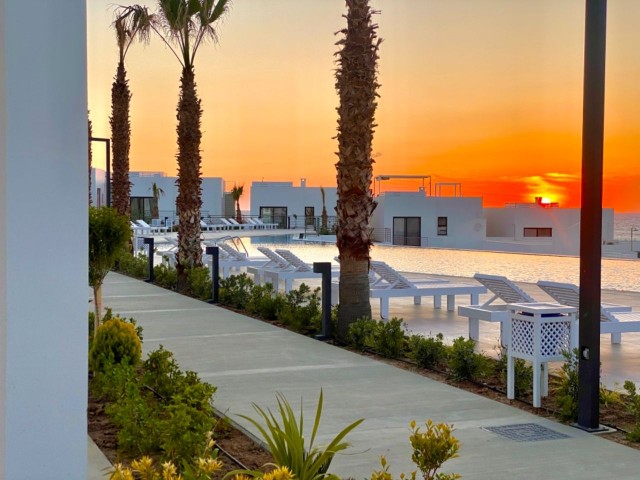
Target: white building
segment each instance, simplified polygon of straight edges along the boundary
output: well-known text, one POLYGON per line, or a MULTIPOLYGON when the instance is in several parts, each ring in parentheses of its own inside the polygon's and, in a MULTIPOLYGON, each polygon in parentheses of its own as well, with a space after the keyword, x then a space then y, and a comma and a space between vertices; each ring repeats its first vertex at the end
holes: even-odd
POLYGON ((483 217, 482 201, 481 197, 459 197, 427 196, 424 190, 416 192, 386 192, 379 194, 376 198, 378 205, 374 211, 370 223, 374 231, 374 240, 387 242, 398 245, 408 245, 430 247, 476 249, 481 248, 485 236, 485 221, 483 217))
MULTIPOLYGON (((292 182, 251 182, 250 216, 258 216, 268 223, 279 223, 281 227, 302 227, 306 224, 314 224, 314 219, 321 216, 323 207, 321 187, 307 187, 304 177, 300 182, 300 186, 294 186, 292 182)), ((337 201, 337 187, 324 187, 325 197, 325 205, 328 217, 335 217, 335 209, 337 201)))
MULTIPOLYGON (((131 184, 131 191, 130 195, 132 220, 142 218, 150 221, 153 203, 153 183, 165 193, 159 195, 158 202, 159 215, 161 219, 168 218, 172 219, 177 216, 176 207, 176 200, 178 193, 178 188, 176 183, 177 177, 171 177, 161 172, 152 172, 132 171, 129 176, 131 184)), ((201 216, 206 217, 218 217, 223 216, 224 208, 224 191, 225 185, 222 178, 214 177, 202 177, 202 199, 201 216)), ((106 176, 104 170, 98 169, 92 169, 92 198, 94 206, 103 206, 107 204, 106 195, 106 176)))
MULTIPOLYGON (((492 250, 571 255, 579 255, 580 233, 580 208, 560 208, 555 204, 545 204, 537 197, 535 203, 525 204, 514 204, 508 205, 503 208, 485 208, 484 212, 487 228, 487 237, 482 249, 492 250)), ((607 208, 602 211, 602 243, 613 242, 614 224, 614 209, 607 208)))

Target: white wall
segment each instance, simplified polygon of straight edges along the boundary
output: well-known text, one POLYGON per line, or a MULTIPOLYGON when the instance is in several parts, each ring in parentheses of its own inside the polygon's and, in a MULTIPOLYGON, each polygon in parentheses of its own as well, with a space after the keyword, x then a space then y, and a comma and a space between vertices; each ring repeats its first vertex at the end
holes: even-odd
POLYGON ((485 235, 485 222, 482 216, 482 200, 478 197, 428 197, 422 192, 386 192, 376 197, 378 205, 372 216, 371 226, 376 229, 385 228, 393 230, 393 217, 421 217, 421 228, 422 246, 456 248, 480 248, 485 235), (447 236, 441 236, 437 234, 437 217, 447 217, 448 221, 447 236))
MULTIPOLYGON (((319 217, 322 213, 322 198, 320 187, 310 187, 303 183, 299 186, 294 186, 292 182, 253 182, 251 186, 251 201, 250 214, 257 217, 260 213, 260 207, 287 207, 289 218, 296 214, 298 218, 298 225, 302 226, 305 213, 305 207, 314 207, 314 216, 319 217)), ((337 203, 337 187, 324 187, 325 195, 325 205, 328 216, 336 216, 335 208, 337 203)))
POLYGON ((0 0, 0 204, 0 479, 57 478, 82 479, 87 477, 87 305, 88 211, 86 48, 86 0, 26 2, 22 0, 0 0), (57 205, 55 215, 42 214, 47 204, 57 205))
MULTIPOLYGON (((574 208, 548 208, 533 207, 529 208, 487 208, 483 210, 487 223, 487 235, 488 245, 500 244, 505 250, 574 255, 579 254, 580 225, 580 209, 574 208), (552 228, 552 237, 524 237, 524 228, 552 228)), ((602 236, 602 241, 613 241, 613 221, 614 213, 613 209, 603 209, 602 236)))

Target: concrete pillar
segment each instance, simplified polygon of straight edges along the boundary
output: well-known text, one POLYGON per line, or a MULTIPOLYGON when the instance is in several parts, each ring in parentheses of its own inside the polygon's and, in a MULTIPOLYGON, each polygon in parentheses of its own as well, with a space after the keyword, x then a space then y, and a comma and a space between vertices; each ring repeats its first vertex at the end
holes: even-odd
POLYGON ((0 479, 58 478, 81 479, 87 476, 86 398, 87 392, 87 175, 86 0, 0 0, 0 479))

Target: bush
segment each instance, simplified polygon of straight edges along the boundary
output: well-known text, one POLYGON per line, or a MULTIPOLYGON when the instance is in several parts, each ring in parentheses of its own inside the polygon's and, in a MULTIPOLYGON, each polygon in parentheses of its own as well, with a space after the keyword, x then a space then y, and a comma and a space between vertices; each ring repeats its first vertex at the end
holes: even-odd
POLYGON ((424 337, 420 335, 412 335, 409 339, 409 355, 418 365, 424 368, 436 368, 446 361, 447 353, 447 348, 443 342, 444 337, 442 333, 438 333, 435 337, 424 337))
POLYGON ((184 293, 195 298, 202 300, 209 300, 212 295, 212 288, 211 273, 207 267, 198 267, 186 270, 186 291, 184 293))
POLYGON ((637 391, 635 383, 628 380, 624 382, 624 388, 628 396, 628 411, 633 414, 636 423, 631 431, 627 435, 627 439, 634 442, 640 442, 640 396, 637 391))
POLYGON ((225 279, 221 279, 220 282, 219 299, 220 303, 239 309, 246 309, 248 303, 251 296, 251 293, 254 283, 245 272, 240 275, 232 275, 225 279))
POLYGON ((141 355, 141 344, 140 339, 133 324, 123 320, 116 316, 106 321, 97 329, 89 355, 89 360, 90 366, 93 371, 101 371, 107 362, 118 363, 123 363, 135 365, 139 362, 141 355))
POLYGON ((114 266, 114 270, 127 275, 140 279, 146 279, 148 276, 148 256, 144 253, 140 253, 135 256, 126 251, 123 251, 118 258, 114 266))
POLYGON ((101 371, 96 372, 90 382, 89 386, 92 393, 95 397, 103 399, 108 402, 113 402, 120 398, 124 397, 129 387, 129 382, 136 386, 137 380, 136 371, 134 365, 119 363, 115 365, 112 361, 108 361, 103 364, 101 371))
POLYGON ((154 266, 154 283, 162 287, 167 289, 176 290, 177 286, 177 270, 168 266, 169 265, 162 264, 154 266))
POLYGON ((373 338, 373 347, 378 355, 388 358, 398 358, 403 354, 405 337, 403 329, 403 320, 395 317, 388 321, 378 321, 374 329, 373 338))
POLYGON ((491 373, 492 366, 488 358, 481 354, 476 353, 474 351, 476 343, 473 339, 466 339, 462 337, 455 339, 449 351, 449 366, 452 376, 457 380, 476 380, 491 373))
MULTIPOLYGON (((514 358, 514 389, 515 397, 523 397, 529 393, 532 389, 533 381, 533 367, 523 359, 519 358, 514 358)), ((506 389, 508 372, 507 371, 507 355, 506 348, 502 348, 497 363, 497 367, 500 373, 501 379, 506 389)))
POLYGON ((367 348, 372 348, 372 339, 376 326, 376 322, 369 318, 363 318, 357 320, 350 325, 348 329, 347 341, 355 348, 363 352, 367 348))
POLYGON ((246 309, 248 313, 257 315, 268 320, 276 320, 278 312, 282 309, 286 300, 281 294, 275 292, 272 283, 267 283, 263 285, 254 285, 250 292, 249 298, 247 302, 246 309))
POLYGON ((283 304, 277 313, 279 321, 298 332, 306 334, 312 334, 317 332, 321 329, 320 287, 312 291, 308 285, 302 283, 298 289, 291 290, 286 296, 283 304))
POLYGON ((572 351, 564 351, 565 362, 562 366, 555 384, 555 399, 557 404, 560 409, 560 415, 564 420, 577 421, 578 411, 578 350, 577 348, 572 351))

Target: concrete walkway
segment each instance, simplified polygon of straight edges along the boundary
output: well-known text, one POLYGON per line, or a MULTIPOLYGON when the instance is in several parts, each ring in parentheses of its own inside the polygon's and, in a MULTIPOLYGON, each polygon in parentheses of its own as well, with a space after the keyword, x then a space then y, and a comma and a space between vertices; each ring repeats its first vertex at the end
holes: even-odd
POLYGON ((334 472, 344 477, 365 478, 379 465, 379 456, 385 454, 395 474, 413 469, 408 438, 410 420, 422 423, 429 418, 437 422, 454 423, 456 435, 462 443, 460 457, 447 463, 443 471, 460 473, 465 479, 637 479, 640 471, 640 451, 632 449, 426 378, 220 308, 117 274, 108 274, 104 290, 104 304, 120 314, 135 318, 144 329, 144 351, 148 352, 162 345, 173 351, 182 368, 197 371, 201 377, 218 388, 214 401, 215 406, 251 432, 255 430, 237 414, 255 415, 250 403, 272 408, 276 405, 275 392, 282 392, 295 407, 304 399, 304 411, 309 429, 320 388, 324 390, 325 402, 320 441, 325 442, 349 423, 361 417, 367 420, 347 437, 352 444, 348 455, 340 455, 333 464, 334 472), (484 428, 517 424, 535 424, 567 437, 560 439, 520 442, 505 438, 484 428))

